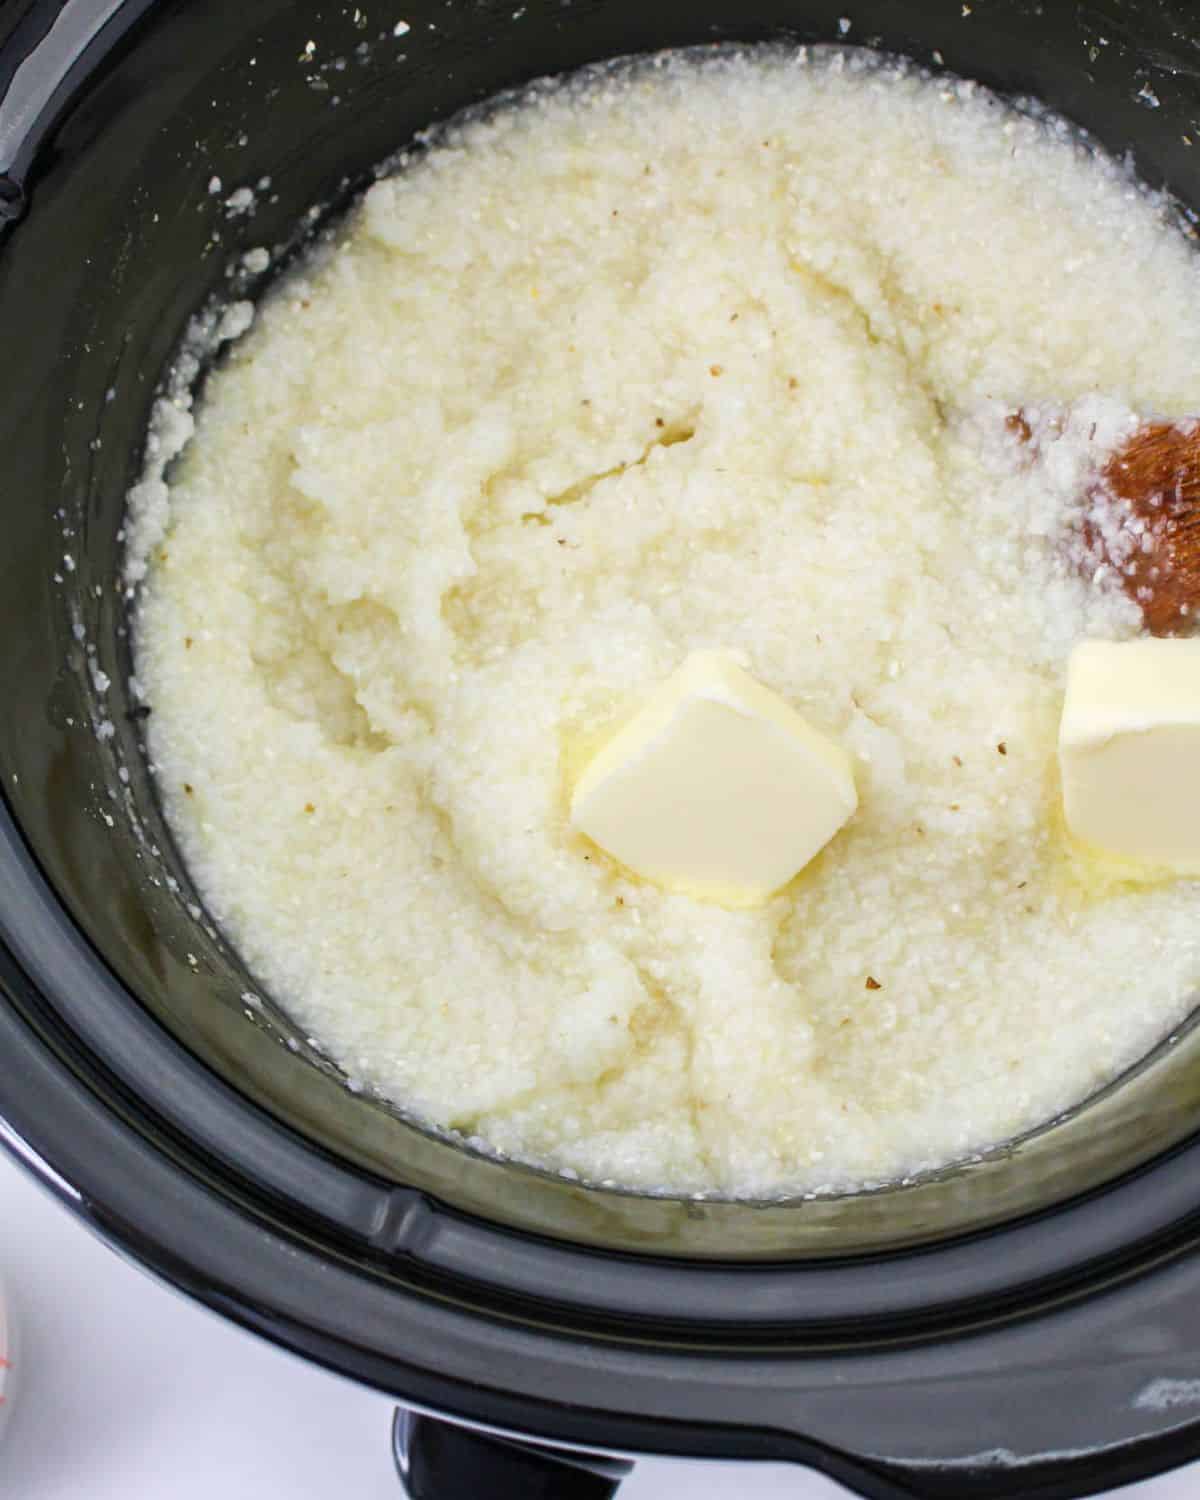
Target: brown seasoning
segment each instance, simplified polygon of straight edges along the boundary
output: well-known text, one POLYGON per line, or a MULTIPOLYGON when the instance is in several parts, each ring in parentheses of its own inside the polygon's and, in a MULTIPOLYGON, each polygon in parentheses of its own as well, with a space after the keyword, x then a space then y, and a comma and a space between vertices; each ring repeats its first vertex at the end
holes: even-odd
MULTIPOLYGON (((1103 470, 1102 485, 1128 510, 1132 527, 1141 530, 1142 546, 1118 567, 1125 593, 1142 607, 1146 628, 1155 636, 1169 636, 1187 632, 1200 599, 1200 424, 1149 423, 1140 428, 1123 448, 1116 452, 1103 470)), ((1091 547, 1104 548, 1094 530, 1085 525, 1085 540, 1091 547)))
MULTIPOLYGON (((1124 593, 1141 608, 1146 629, 1156 637, 1190 633, 1193 617, 1200 608, 1200 423, 1146 422, 1106 462, 1092 496, 1094 501, 1124 508, 1123 528, 1141 541, 1126 558, 1113 558, 1096 523, 1085 519, 1082 530, 1089 566, 1106 565, 1119 575, 1124 593)), ((1009 413, 1005 425, 1024 445, 1033 443, 1033 430, 1023 411, 1009 413)))

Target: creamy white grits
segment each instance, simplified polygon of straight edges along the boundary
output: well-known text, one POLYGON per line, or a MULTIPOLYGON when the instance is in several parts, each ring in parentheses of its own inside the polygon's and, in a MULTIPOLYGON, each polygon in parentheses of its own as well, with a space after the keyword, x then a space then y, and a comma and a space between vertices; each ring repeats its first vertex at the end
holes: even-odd
POLYGON ((191 440, 164 487, 153 475, 131 496, 132 578, 140 578, 137 668, 165 807, 207 906, 263 984, 359 1084, 495 1150, 595 1179, 648 1188, 763 1195, 883 1181, 987 1147, 1069 1107, 1146 1051, 1187 1013, 1200 973, 1195 883, 1129 886, 1085 879, 1064 849, 1054 748, 1066 657, 1077 638, 1136 633, 1140 614, 1115 590, 1081 575, 1070 541, 1089 472, 1141 415, 1200 412, 1200 270, 1164 205, 1058 125, 1012 111, 975 86, 923 79, 857 53, 769 54, 660 61, 551 90, 452 131, 371 189, 332 243, 279 285, 204 390, 191 440), (567 780, 580 745, 703 648, 724 648, 855 756, 861 810, 823 854, 764 908, 729 911, 626 879, 566 823, 567 780), (1030 467, 1004 416, 1042 406, 1071 413, 1047 460, 1030 467))

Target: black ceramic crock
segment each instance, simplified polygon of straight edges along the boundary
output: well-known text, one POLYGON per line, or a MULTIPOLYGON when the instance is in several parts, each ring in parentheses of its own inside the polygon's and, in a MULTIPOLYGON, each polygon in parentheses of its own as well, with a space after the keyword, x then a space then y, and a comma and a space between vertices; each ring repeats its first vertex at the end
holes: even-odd
POLYGON ((352 1092, 282 1014, 245 1006, 254 980, 204 921, 161 818, 140 750, 145 712, 128 690, 129 649, 118 569, 123 494, 138 470, 152 392, 189 318, 212 297, 255 292, 241 254, 264 244, 281 260, 300 243, 303 211, 336 214, 382 160, 426 126, 507 87, 606 57, 709 42, 828 41, 848 37, 1050 103, 1187 205, 1200 206, 1200 9, 1163 0, 953 0, 91 0, 3 0, 0 20, 0 1139, 102 1235, 213 1308, 303 1355, 395 1395, 412 1413, 398 1428, 407 1485, 421 1498, 605 1495, 619 1482, 620 1462, 541 1453, 500 1437, 536 1439, 574 1449, 787 1460, 814 1466, 876 1500, 1009 1500, 1090 1494, 1200 1456, 1200 1037, 1187 1027, 1141 1067, 1070 1117, 986 1159, 889 1191, 789 1205, 696 1203, 596 1190, 481 1157, 352 1092), (223 199, 243 185, 255 192, 253 212, 230 217, 223 199))

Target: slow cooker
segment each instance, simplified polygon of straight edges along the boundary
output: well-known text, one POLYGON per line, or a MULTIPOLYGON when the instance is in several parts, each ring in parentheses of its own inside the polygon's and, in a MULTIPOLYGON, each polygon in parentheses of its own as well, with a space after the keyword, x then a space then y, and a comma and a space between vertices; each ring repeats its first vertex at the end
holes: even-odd
POLYGON ((337 0, 8 0, 0 13, 0 507, 0 1140, 103 1237, 215 1310, 293 1351, 397 1397, 396 1459, 415 1497, 610 1495, 637 1452, 795 1461, 875 1500, 1062 1500, 1115 1486, 1200 1456, 1200 1035, 1188 1024, 1124 1077, 1066 1117, 957 1168, 868 1192, 785 1203, 689 1201, 598 1189, 485 1156, 353 1091, 280 1009, 247 1003, 255 981, 207 918, 164 825, 142 748, 146 710, 129 688, 128 603, 119 574, 123 496, 139 470, 153 393, 192 315, 215 300, 261 289, 249 247, 270 246, 277 267, 370 180, 372 169, 434 121, 533 78, 617 55, 734 41, 857 41, 1051 105, 1174 196, 1183 221, 1200 202, 1200 10, 1157 0, 337 0), (253 210, 230 216, 225 195, 245 186, 253 210))

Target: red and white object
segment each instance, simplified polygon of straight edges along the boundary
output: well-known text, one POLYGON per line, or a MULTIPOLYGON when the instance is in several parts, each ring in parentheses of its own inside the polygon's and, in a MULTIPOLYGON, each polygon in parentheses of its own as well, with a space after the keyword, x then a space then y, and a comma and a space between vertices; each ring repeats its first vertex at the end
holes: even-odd
POLYGON ((2 1282, 0 1282, 0 1439, 3 1435, 12 1402, 13 1379, 15 1360, 13 1329, 10 1304, 2 1282))

